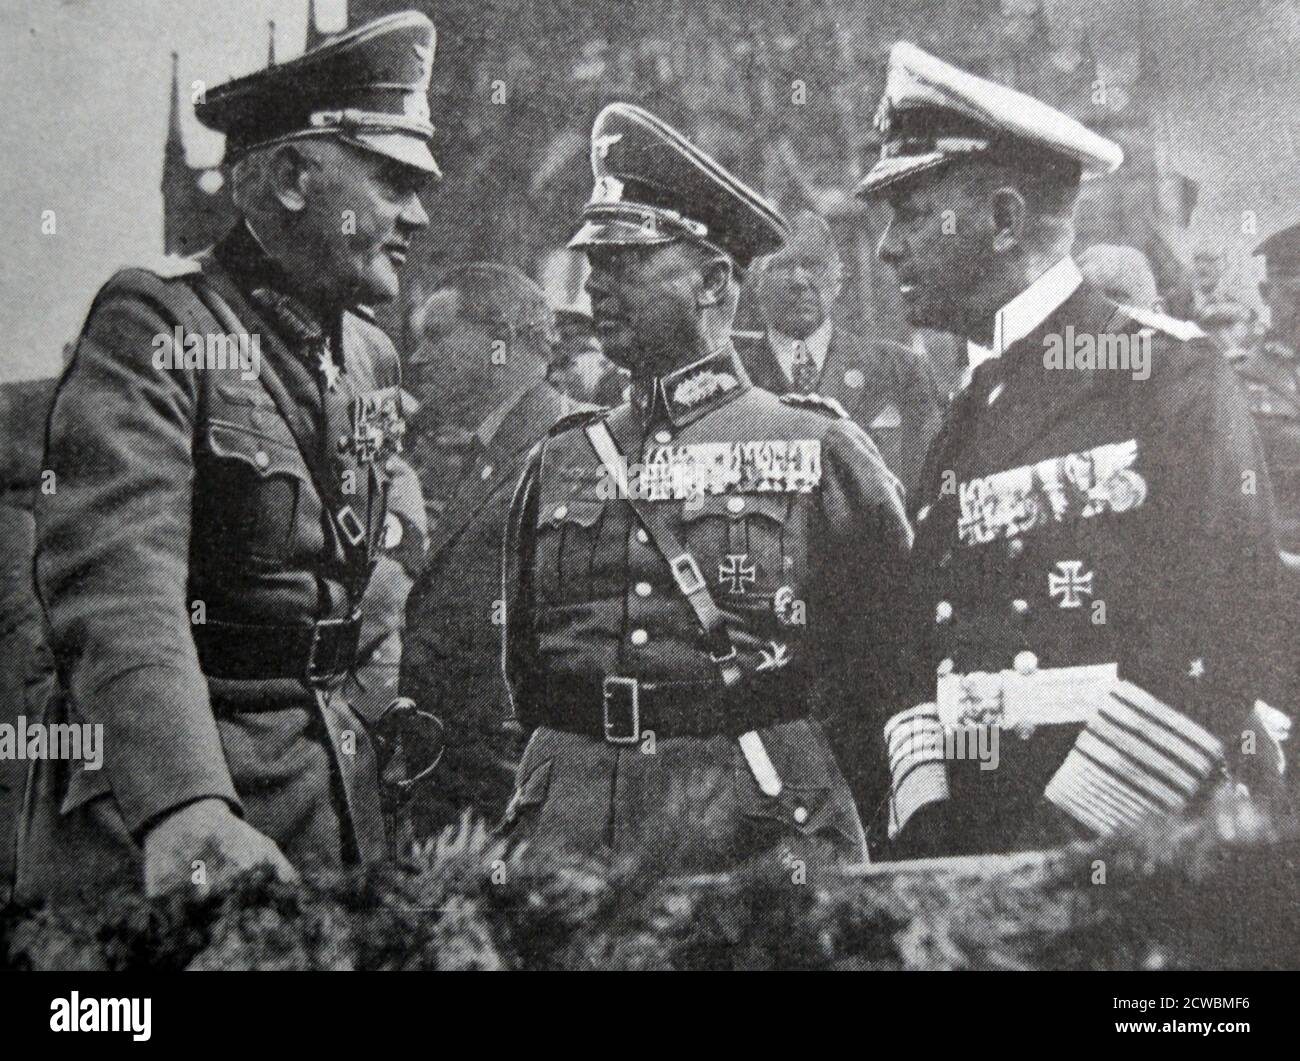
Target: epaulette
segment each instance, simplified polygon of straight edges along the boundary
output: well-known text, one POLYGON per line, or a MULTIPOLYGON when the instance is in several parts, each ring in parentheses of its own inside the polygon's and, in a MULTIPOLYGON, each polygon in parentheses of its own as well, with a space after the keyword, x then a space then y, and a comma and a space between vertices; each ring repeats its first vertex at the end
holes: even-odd
POLYGON ((351 312, 365 320, 373 324, 377 323, 375 311, 370 306, 362 305, 357 305, 351 308, 351 312))
POLYGON ((596 407, 574 411, 564 415, 554 423, 548 431, 548 436, 556 436, 572 429, 596 422, 606 416, 610 410, 604 407, 596 407))
POLYGON ((200 263, 196 258, 171 254, 153 257, 134 264, 128 268, 139 268, 153 273, 161 279, 170 280, 202 272, 200 263))
POLYGON ((1183 320, 1152 310, 1123 304, 1120 309, 1138 323, 1147 328, 1165 333, 1185 342, 1200 338, 1206 338, 1206 334, 1195 322, 1183 320))
POLYGON ((803 408, 811 408, 842 419, 849 419, 850 415, 844 407, 834 398, 814 393, 788 393, 780 396, 780 401, 788 405, 803 408))

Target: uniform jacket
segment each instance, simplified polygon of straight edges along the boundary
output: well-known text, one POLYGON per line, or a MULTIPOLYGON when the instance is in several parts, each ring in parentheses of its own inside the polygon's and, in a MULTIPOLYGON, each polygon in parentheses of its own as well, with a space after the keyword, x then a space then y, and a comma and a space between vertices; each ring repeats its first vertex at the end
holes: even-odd
POLYGON ((1292 552, 1300 552, 1300 386, 1295 355, 1288 351, 1283 357, 1273 352, 1271 342, 1235 365, 1245 390, 1248 405, 1263 443, 1269 472, 1277 502, 1278 532, 1282 546, 1292 552))
MULTIPOLYGON (((19 715, 37 720, 30 701, 29 684, 37 681, 45 659, 42 616, 32 583, 32 558, 34 550, 34 524, 31 511, 15 505, 0 501, 0 540, 4 546, 0 561, 0 723, 16 726, 19 715)), ((0 906, 7 900, 12 886, 14 850, 25 776, 25 762, 6 756, 0 759, 0 906)))
POLYGON ((540 809, 540 829, 591 850, 647 850, 660 869, 717 867, 733 863, 747 849, 741 824, 759 819, 804 837, 835 835, 841 852, 861 844, 861 831, 842 777, 816 724, 804 718, 760 730, 786 786, 783 802, 762 797, 738 752, 734 735, 659 739, 654 756, 573 731, 575 719, 600 732, 601 681, 613 675, 672 690, 705 708, 731 694, 758 711, 778 703, 825 721, 846 769, 857 782, 871 704, 880 701, 881 660, 888 658, 893 596, 912 534, 902 511, 901 489, 865 432, 815 398, 784 400, 750 384, 733 351, 726 351, 659 380, 651 401, 627 403, 608 415, 608 424, 630 466, 644 466, 648 503, 669 507, 676 533, 694 557, 728 623, 744 676, 737 690, 725 695, 717 667, 701 643, 697 620, 672 579, 668 565, 609 483, 581 425, 564 424, 532 452, 512 505, 506 549, 506 673, 517 715, 534 735, 521 767, 515 811, 540 809), (767 442, 819 451, 819 474, 800 481, 797 460, 765 486, 742 455, 763 455, 767 442), (695 497, 670 472, 693 452, 732 461, 732 472, 695 497))
MULTIPOLYGON (((888 467, 899 477, 909 494, 915 490, 926 450, 940 425, 944 406, 930 361, 899 344, 876 342, 834 325, 817 392, 840 402, 854 421, 871 435, 888 467)), ((793 385, 778 362, 767 337, 739 348, 753 384, 779 394, 789 392, 793 385)))
MULTIPOLYGON (((1205 741, 1178 721, 1187 718, 1231 748, 1238 746, 1270 640, 1278 565, 1267 478, 1249 475, 1264 466, 1260 443, 1227 364, 1210 343, 1161 318, 1136 319, 1083 284, 1035 329, 977 371, 975 381, 957 398, 928 458, 916 510, 917 537, 906 601, 911 677, 898 706, 935 702, 937 677, 1113 663, 1122 678, 1178 713, 1159 717, 1190 740, 1205 741), (1150 336, 1151 378, 1136 381, 1128 370, 1047 369, 1043 358, 1051 336, 1076 335, 1150 336)), ((1077 725, 1047 725, 1018 737, 1004 730, 999 768, 985 772, 968 763, 949 763, 959 848, 982 850, 1010 847, 1072 748, 1084 747, 1077 725)), ((1144 776, 1134 776, 1133 785, 1157 784, 1144 776)))
POLYGON ((174 808, 203 797, 222 798, 279 843, 293 862, 381 855, 384 846, 372 755, 359 720, 337 696, 323 712, 306 686, 295 679, 235 680, 206 677, 196 642, 199 616, 205 624, 303 625, 347 613, 342 557, 294 435, 258 374, 171 364, 164 360, 176 334, 227 323, 191 314, 194 293, 216 289, 248 335, 260 336, 262 366, 273 368, 290 396, 295 427, 350 481, 353 514, 373 544, 384 527, 381 461, 360 465, 349 445, 352 402, 364 382, 396 384, 396 352, 378 327, 357 317, 332 329, 334 356, 346 366, 335 391, 326 392, 302 332, 304 307, 283 297, 288 286, 242 225, 197 264, 162 274, 141 270, 119 272, 98 294, 57 394, 48 429, 46 464, 56 475, 57 491, 38 498, 37 584, 50 624, 61 689, 49 716, 104 725, 105 764, 97 773, 59 762, 39 765, 19 867, 38 891, 58 880, 84 885, 119 868, 149 825, 174 808), (357 755, 338 754, 345 729, 357 735, 357 755), (333 805, 331 773, 342 778, 343 802, 333 805), (106 817, 98 798, 109 795, 113 814, 106 817))
POLYGON ((450 729, 449 745, 435 785, 424 796, 425 825, 451 823, 469 805, 491 820, 500 819, 510 793, 521 744, 518 736, 502 729, 510 713, 500 666, 500 610, 501 549, 511 497, 530 448, 575 405, 544 381, 522 392, 487 444, 477 451, 435 532, 428 560, 409 597, 401 689, 424 709, 441 717, 450 729))

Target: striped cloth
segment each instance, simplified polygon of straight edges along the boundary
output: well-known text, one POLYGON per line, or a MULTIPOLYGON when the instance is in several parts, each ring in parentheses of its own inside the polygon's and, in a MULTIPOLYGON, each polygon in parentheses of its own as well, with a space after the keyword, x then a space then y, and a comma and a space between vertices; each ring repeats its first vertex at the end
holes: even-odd
POLYGON ((1224 759, 1223 744, 1203 727, 1129 682, 1119 680, 1109 697, 1087 725, 1045 791, 1047 799, 1081 823, 1103 836, 1133 826, 1151 814, 1175 814, 1184 808, 1224 759))

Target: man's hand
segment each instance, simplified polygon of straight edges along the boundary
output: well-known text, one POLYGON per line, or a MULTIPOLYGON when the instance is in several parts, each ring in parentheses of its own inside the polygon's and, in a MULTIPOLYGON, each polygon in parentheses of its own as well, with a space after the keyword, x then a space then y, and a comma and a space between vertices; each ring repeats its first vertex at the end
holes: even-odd
POLYGON ((245 870, 264 864, 270 866, 281 881, 297 881, 297 873, 274 842, 238 817, 225 801, 211 797, 188 804, 165 817, 148 832, 144 842, 146 894, 153 898, 179 886, 193 883, 203 895, 245 870))

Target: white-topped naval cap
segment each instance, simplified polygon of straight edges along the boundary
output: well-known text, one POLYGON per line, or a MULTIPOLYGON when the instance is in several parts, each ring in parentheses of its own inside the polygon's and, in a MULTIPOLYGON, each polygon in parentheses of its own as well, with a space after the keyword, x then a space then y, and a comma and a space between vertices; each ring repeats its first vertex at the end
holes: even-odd
POLYGON ((1022 92, 967 72, 907 42, 898 42, 891 49, 884 94, 876 115, 876 125, 884 137, 880 159, 857 188, 858 196, 869 196, 894 183, 964 156, 1000 151, 1014 153, 1017 146, 1078 162, 1083 180, 1112 173, 1123 163, 1123 152, 1119 145, 1058 110, 1022 92))

